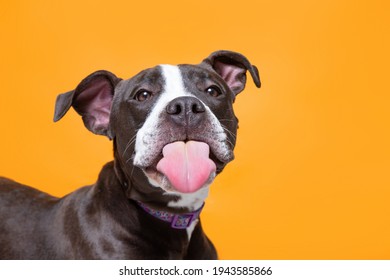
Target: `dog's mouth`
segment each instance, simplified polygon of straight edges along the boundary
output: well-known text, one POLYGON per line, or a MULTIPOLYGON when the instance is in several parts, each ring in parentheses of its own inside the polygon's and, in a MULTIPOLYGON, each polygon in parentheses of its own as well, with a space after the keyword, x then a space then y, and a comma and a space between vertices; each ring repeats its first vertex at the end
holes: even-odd
POLYGON ((209 145, 204 142, 192 141, 175 141, 164 146, 161 153, 156 159, 152 165, 143 169, 150 181, 154 184, 159 186, 168 191, 176 191, 182 193, 193 193, 205 186, 209 185, 216 175, 217 171, 217 164, 211 159, 216 157, 211 153, 209 145))

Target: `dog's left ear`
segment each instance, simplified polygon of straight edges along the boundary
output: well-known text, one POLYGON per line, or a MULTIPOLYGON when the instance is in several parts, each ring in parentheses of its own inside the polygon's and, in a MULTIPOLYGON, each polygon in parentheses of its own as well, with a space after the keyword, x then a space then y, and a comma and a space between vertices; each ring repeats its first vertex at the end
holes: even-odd
POLYGON ((213 52, 210 56, 203 60, 202 64, 204 63, 210 65, 225 81, 229 87, 236 95, 242 91, 245 87, 246 81, 246 71, 248 70, 251 75, 254 82, 257 87, 260 88, 261 84, 259 75, 257 67, 251 64, 246 57, 239 53, 225 50, 213 52))
POLYGON ((58 96, 56 101, 54 119, 55 122, 60 120, 72 106, 78 114, 82 116, 83 121, 88 130, 96 134, 103 135, 112 138, 109 134, 109 119, 115 88, 115 86, 122 80, 110 72, 102 70, 92 73, 80 82, 76 89, 58 96))

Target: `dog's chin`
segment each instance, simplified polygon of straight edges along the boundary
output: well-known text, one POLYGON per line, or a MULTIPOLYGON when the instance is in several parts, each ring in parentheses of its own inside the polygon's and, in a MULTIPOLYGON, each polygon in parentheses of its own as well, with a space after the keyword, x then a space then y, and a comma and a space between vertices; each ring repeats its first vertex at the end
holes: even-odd
POLYGON ((174 189, 169 182, 165 175, 158 171, 156 167, 154 166, 149 166, 151 167, 144 168, 142 169, 148 180, 150 184, 154 187, 159 187, 166 191, 173 191, 174 189))
MULTIPOLYGON (((172 185, 168 179, 163 173, 159 172, 155 166, 151 166, 151 167, 144 168, 142 169, 148 180, 150 184, 154 187, 158 187, 165 191, 166 193, 173 194, 191 194, 191 192, 189 193, 184 193, 179 191, 172 185)), ((201 191, 204 189, 209 187, 210 185, 214 180, 216 176, 216 172, 212 172, 214 173, 211 173, 208 179, 200 188, 193 192, 194 193, 201 191)))

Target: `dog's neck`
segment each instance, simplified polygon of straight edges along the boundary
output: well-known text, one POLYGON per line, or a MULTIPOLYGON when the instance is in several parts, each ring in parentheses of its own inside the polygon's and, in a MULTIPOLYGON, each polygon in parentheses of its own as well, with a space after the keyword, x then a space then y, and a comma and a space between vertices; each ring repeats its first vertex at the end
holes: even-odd
MULTIPOLYGON (((113 161, 106 164, 100 172, 98 180, 92 192, 96 195, 104 195, 103 206, 109 215, 115 220, 124 228, 130 230, 133 226, 134 221, 138 221, 135 223, 143 223, 143 227, 149 228, 150 232, 158 232, 159 234, 168 235, 165 237, 173 240, 173 246, 177 246, 178 250, 184 250, 183 253, 184 254, 195 228, 199 222, 199 216, 201 209, 197 212, 187 213, 192 211, 175 211, 175 208, 168 207, 166 203, 164 207, 164 205, 152 200, 145 204, 141 204, 134 198, 139 197, 144 198, 146 194, 136 191, 130 191, 135 187, 129 184, 117 175, 119 170, 116 167, 117 162, 113 161), (151 213, 154 211, 165 211, 173 216, 171 223, 165 222, 156 223, 152 221, 160 219, 151 213), (173 222, 179 223, 186 222, 189 217, 181 213, 193 214, 191 218, 188 222, 188 226, 178 229, 172 226, 173 222), (133 219, 127 219, 123 217, 133 217, 133 219), (129 194, 132 197, 125 197, 129 194), (141 222, 140 219, 144 220, 141 222)), ((153 197, 158 197, 154 195, 153 197)))

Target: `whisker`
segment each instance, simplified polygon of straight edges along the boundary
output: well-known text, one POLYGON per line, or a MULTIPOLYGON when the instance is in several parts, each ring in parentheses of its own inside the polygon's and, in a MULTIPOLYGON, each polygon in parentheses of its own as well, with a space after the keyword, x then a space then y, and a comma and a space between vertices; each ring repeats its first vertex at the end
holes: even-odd
POLYGON ((132 170, 130 176, 131 179, 133 176, 133 174, 135 167, 133 164, 132 170))
POLYGON ((127 164, 129 161, 133 159, 133 156, 130 156, 126 161, 125 163, 127 164))
POLYGON ((232 132, 223 125, 221 125, 225 132, 226 131, 228 134, 231 134, 229 135, 235 139, 236 139, 237 135, 232 132))
POLYGON ((233 143, 228 139, 225 140, 230 144, 231 147, 234 147, 233 143))
POLYGON ((137 134, 135 134, 129 141, 126 146, 124 151, 122 155, 123 156, 125 155, 129 147, 135 142, 137 134))
POLYGON ((226 121, 233 122, 236 120, 228 119, 219 119, 219 121, 226 121))

